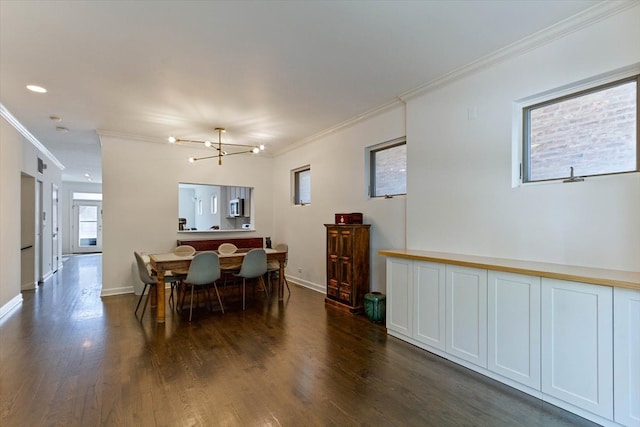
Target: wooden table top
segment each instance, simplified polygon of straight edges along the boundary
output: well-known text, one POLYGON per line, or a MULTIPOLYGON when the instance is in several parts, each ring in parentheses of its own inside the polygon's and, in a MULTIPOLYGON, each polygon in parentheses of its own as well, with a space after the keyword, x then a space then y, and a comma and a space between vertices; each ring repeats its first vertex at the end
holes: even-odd
POLYGON ((379 250, 379 255, 401 258, 435 262, 486 269, 490 270, 510 272, 522 274, 602 285, 640 290, 640 272, 605 269, 567 265, 539 262, 477 256, 418 250, 404 249, 379 250))

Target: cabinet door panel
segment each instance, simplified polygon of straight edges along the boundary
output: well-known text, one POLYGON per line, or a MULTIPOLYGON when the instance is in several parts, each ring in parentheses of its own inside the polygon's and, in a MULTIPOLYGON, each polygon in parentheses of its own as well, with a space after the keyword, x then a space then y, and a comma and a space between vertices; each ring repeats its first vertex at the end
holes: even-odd
POLYGON ((450 265, 446 265, 446 346, 447 352, 460 358, 482 367, 487 367, 487 270, 450 265))
POLYGON ((602 286, 542 278, 542 392, 609 419, 613 418, 613 383, 612 288, 602 286))
POLYGON ((620 288, 614 288, 614 380, 615 388, 614 393, 615 421, 626 426, 640 426, 640 291, 620 288))
POLYGON ((412 308, 413 290, 412 261, 408 260, 391 257, 387 259, 387 285, 386 318, 387 328, 410 337, 412 333, 413 312, 412 308))
POLYGON ((445 350, 445 277, 446 266, 442 264, 427 262, 416 262, 414 264, 414 337, 419 341, 439 349, 445 350))
POLYGON ((540 277, 495 271, 488 271, 488 367, 491 371, 540 391, 541 378, 540 373, 540 297, 540 277))

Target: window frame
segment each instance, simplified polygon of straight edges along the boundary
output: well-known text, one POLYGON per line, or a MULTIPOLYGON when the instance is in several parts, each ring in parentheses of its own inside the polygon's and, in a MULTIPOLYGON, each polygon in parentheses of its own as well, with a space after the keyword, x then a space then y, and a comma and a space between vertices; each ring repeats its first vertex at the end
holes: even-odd
POLYGON ((376 178, 375 157, 377 153, 397 147, 402 145, 407 146, 407 141, 406 136, 398 138, 368 147, 367 147, 365 156, 366 160, 366 169, 367 177, 364 179, 367 184, 367 195, 369 199, 381 199, 390 198, 398 196, 406 196, 407 192, 406 185, 406 171, 407 167, 406 156, 405 159, 405 192, 403 193, 376 195, 376 178))
POLYGON ((622 77, 617 75, 615 79, 610 79, 604 82, 601 81, 593 82, 582 87, 566 90, 561 93, 555 92, 551 92, 551 96, 540 100, 522 105, 520 114, 521 118, 521 139, 520 148, 521 154, 519 172, 519 180, 521 184, 534 184, 539 183, 564 181, 568 176, 543 179, 530 180, 531 168, 530 161, 531 155, 530 132, 530 119, 531 111, 539 108, 588 95, 635 81, 636 87, 636 168, 633 170, 610 172, 588 175, 581 175, 581 177, 591 177, 617 175, 640 172, 640 75, 636 69, 634 74, 622 77))
POLYGON ((311 204, 311 165, 307 165, 291 170, 292 197, 292 201, 294 206, 306 206, 311 204), (300 175, 305 172, 309 172, 309 201, 307 202, 300 200, 300 175))

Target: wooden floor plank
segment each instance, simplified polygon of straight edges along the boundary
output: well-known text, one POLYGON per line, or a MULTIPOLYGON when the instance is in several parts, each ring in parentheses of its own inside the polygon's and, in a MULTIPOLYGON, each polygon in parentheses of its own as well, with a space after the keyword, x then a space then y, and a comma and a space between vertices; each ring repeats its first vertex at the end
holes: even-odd
POLYGON ((242 312, 237 293, 225 296, 225 314, 197 309, 193 323, 187 321, 188 313, 167 312, 166 324, 156 324, 154 311, 148 308, 141 322, 132 314, 138 297, 128 295, 101 298, 101 255, 70 256, 63 269, 34 291, 23 292, 23 305, 5 317, 0 325, 0 425, 4 427, 41 426, 227 426, 269 425, 274 426, 382 426, 557 426, 594 425, 588 421, 387 335, 383 327, 356 316, 325 306, 322 294, 291 284, 291 296, 279 303, 275 297, 268 303, 261 292, 249 291, 247 310, 242 312))

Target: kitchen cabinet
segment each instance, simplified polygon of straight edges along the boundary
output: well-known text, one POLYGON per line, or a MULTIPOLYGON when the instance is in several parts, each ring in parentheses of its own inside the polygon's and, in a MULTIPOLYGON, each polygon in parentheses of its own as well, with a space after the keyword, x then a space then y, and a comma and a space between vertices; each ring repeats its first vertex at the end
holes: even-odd
POLYGON ((444 264, 420 261, 414 261, 413 298, 413 316, 414 322, 413 337, 420 342, 440 350, 446 350, 446 343, 445 336, 446 332, 445 301, 446 268, 444 264))
POLYGON ((485 368, 487 367, 487 270, 453 265, 446 265, 446 272, 446 352, 464 360, 485 368))
POLYGON ((413 261, 396 258, 388 258, 386 262, 386 276, 387 284, 392 283, 392 287, 387 286, 386 313, 386 326, 389 332, 400 334, 412 338, 413 324, 413 261))
POLYGON ((565 402, 608 419, 613 419, 613 293, 611 287, 547 278, 542 278, 542 393, 559 401, 549 400, 564 407, 565 402))
POLYGON ((540 360, 541 344, 541 296, 541 277, 498 271, 488 271, 488 370, 536 390, 540 390, 541 384, 540 360))
POLYGON ((362 312, 364 304, 364 295, 369 292, 370 283, 369 272, 370 257, 369 252, 369 239, 370 224, 352 224, 346 225, 325 224, 326 229, 327 281, 327 294, 326 303, 353 313, 362 312))
POLYGON ((640 426, 640 291, 623 288, 614 288, 614 395, 615 421, 626 426, 640 426))

